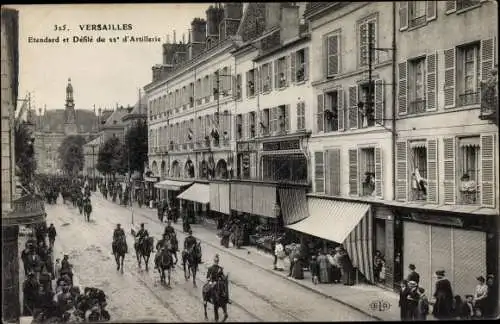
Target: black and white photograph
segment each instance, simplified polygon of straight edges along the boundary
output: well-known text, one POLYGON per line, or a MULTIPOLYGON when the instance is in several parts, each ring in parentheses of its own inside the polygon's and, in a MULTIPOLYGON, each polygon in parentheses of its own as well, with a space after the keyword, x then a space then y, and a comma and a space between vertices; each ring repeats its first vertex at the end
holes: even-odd
POLYGON ((97 322, 124 323, 441 321, 500 319, 500 261, 498 69, 498 1, 489 0, 442 1, 292 2, 2 4, 1 9, 1 83, 2 323, 19 324, 97 322))

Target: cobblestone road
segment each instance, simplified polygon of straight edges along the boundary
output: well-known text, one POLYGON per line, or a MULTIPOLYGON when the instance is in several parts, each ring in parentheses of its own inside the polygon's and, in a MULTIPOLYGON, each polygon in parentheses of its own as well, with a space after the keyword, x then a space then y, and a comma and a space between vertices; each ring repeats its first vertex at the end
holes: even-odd
MULTIPOLYGON (((198 288, 194 288, 191 281, 186 282, 181 268, 177 268, 172 275, 172 286, 168 288, 160 284, 158 273, 153 270, 153 255, 150 261, 150 272, 139 268, 136 261, 130 229, 141 222, 145 223, 149 233, 155 237, 155 242, 161 237, 164 227, 159 221, 140 213, 134 213, 134 221, 136 225, 132 227, 130 210, 94 195, 92 198, 93 212, 90 223, 86 223, 76 208, 61 204, 47 206, 48 223, 53 222, 58 232, 56 254, 68 253, 81 286, 94 286, 103 289, 109 297, 108 306, 113 319, 145 319, 167 322, 199 322, 204 320, 201 293, 201 287, 205 281, 206 271, 214 255, 218 252, 225 272, 230 274, 230 293, 233 303, 229 307, 229 321, 369 321, 373 319, 348 307, 307 290, 287 280, 276 277, 229 254, 222 250, 202 243, 203 261, 198 278, 198 288), (112 232, 117 223, 121 223, 126 233, 130 253, 126 256, 124 273, 117 272, 111 249, 112 232)), ((208 315, 213 320, 213 308, 209 304, 208 315)), ((179 241, 181 245, 185 236, 178 232, 179 241)))

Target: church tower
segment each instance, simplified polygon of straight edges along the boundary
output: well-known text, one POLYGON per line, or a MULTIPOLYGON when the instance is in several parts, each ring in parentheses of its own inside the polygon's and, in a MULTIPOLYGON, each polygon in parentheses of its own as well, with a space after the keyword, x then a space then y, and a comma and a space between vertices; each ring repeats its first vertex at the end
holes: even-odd
POLYGON ((76 114, 74 106, 73 89, 71 83, 71 78, 68 79, 68 84, 66 88, 66 93, 65 116, 65 126, 64 124, 65 135, 73 135, 78 133, 76 122, 76 114))

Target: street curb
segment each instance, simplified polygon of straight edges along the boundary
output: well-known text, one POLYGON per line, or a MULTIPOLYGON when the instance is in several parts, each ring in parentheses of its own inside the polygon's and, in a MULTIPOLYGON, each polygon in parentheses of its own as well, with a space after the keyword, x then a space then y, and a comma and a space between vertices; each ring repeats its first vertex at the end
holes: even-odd
MULTIPOLYGON (((282 276, 277 273, 273 270, 252 262, 236 254, 229 249, 225 250, 222 249, 217 245, 202 239, 199 240, 212 247, 222 251, 225 251, 240 260, 244 261, 278 277, 294 283, 310 291, 332 300, 341 304, 357 311, 378 321, 385 321, 385 320, 358 307, 350 304, 340 299, 334 297, 310 287, 297 280, 292 280, 287 277, 282 276)), ((136 210, 143 216, 147 218, 152 219, 140 208, 136 210)), ((176 232, 184 234, 181 230, 178 229, 173 226, 176 232)), ((126 208, 126 207, 118 205, 118 206, 126 208)), ((177 223, 173 225, 178 226, 177 223)))

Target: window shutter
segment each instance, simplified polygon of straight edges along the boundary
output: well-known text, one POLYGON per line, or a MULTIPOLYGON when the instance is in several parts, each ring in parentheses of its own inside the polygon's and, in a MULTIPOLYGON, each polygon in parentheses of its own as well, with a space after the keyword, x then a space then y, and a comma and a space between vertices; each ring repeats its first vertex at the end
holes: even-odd
POLYGON ((407 201, 408 193, 408 163, 407 159, 408 153, 408 148, 407 141, 398 141, 396 144, 396 195, 395 200, 404 202, 407 201))
POLYGON ((308 80, 309 76, 309 48, 307 47, 305 48, 304 49, 304 79, 305 81, 308 80))
POLYGON ((339 35, 332 35, 327 38, 327 76, 330 77, 335 75, 339 73, 339 35))
POLYGON ((237 137, 238 131, 238 126, 237 122, 238 120, 238 116, 236 115, 234 115, 232 119, 233 119, 233 126, 234 124, 233 131, 233 138, 234 136, 235 140, 239 140, 238 135, 237 137))
POLYGON ((446 12, 444 13, 448 14, 452 13, 456 11, 456 1, 446 1, 446 12))
POLYGON ((340 149, 331 149, 326 152, 326 159, 325 176, 326 180, 325 187, 326 194, 333 196, 337 196, 340 195, 340 149))
MULTIPOLYGON (((324 109, 325 113, 327 111, 332 112, 332 103, 331 96, 327 94, 325 94, 324 97, 324 109)), ((323 121, 324 127, 323 125, 324 131, 325 132, 331 132, 333 127, 332 127, 330 119, 326 118, 326 115, 323 115, 323 121)))
POLYGON ((358 195, 358 150, 356 149, 350 149, 348 150, 349 162, 349 194, 352 195, 358 195))
POLYGON ((438 141, 435 139, 428 139, 427 142, 427 202, 433 203, 437 204, 439 200, 438 191, 438 141))
POLYGON ((450 49, 444 50, 444 67, 445 71, 444 82, 444 108, 451 108, 455 107, 456 96, 455 92, 456 90, 455 81, 456 83, 455 76, 455 58, 456 60, 455 51, 455 47, 450 49))
POLYGON ((262 136, 264 133, 264 129, 261 124, 264 124, 264 112, 265 111, 261 110, 256 113, 258 119, 256 122, 256 135, 258 136, 262 136))
POLYGON ((407 113, 407 78, 408 66, 407 61, 404 61, 398 64, 399 77, 398 92, 398 114, 401 115, 406 115, 407 113))
POLYGON ((315 192, 321 193, 325 191, 325 185, 324 164, 324 153, 322 152, 314 152, 315 166, 315 175, 314 173, 315 181, 315 192))
POLYGON ((255 89, 254 93, 256 94, 261 93, 262 89, 261 80, 260 78, 261 70, 260 68, 255 68, 254 71, 254 89, 255 89))
POLYGON ((374 104, 375 121, 383 125, 384 123, 384 115, 385 105, 384 107, 385 97, 384 84, 383 80, 379 79, 378 79, 373 83, 375 83, 374 104))
POLYGON ((426 20, 428 21, 435 20, 437 17, 437 1, 432 1, 432 0, 426 2, 426 13, 427 15, 426 20))
POLYGON ((270 123, 269 129, 270 127, 270 133, 273 134, 277 131, 276 119, 277 111, 276 107, 272 107, 269 112, 270 116, 270 120, 269 125, 270 123))
POLYGON ((247 115, 247 138, 251 138, 251 127, 252 123, 251 122, 251 112, 249 112, 245 115, 247 115))
POLYGON ((443 138, 444 162, 444 204, 455 204, 455 156, 455 137, 449 137, 447 138, 443 138))
POLYGON ((229 66, 227 70, 228 70, 227 76, 224 77, 226 81, 226 90, 229 92, 235 89, 236 88, 232 87, 232 82, 231 82, 233 78, 232 73, 232 66, 229 66))
POLYGON ((238 99, 237 98, 237 76, 231 76, 232 88, 233 90, 232 95, 234 100, 238 99))
POLYGON ((338 130, 340 131, 344 131, 345 114, 344 113, 344 94, 343 89, 339 89, 338 88, 337 93, 338 121, 338 130))
POLYGON ((495 157, 497 154, 495 151, 495 135, 491 134, 486 135, 481 135, 481 145, 480 149, 481 157, 481 189, 480 187, 481 195, 481 205, 485 207, 495 208, 496 197, 495 196, 495 157))
POLYGON ((244 113, 246 114, 242 114, 242 137, 243 139, 247 139, 249 138, 248 125, 249 124, 248 117, 248 113, 244 113))
POLYGON ((302 102, 298 102, 296 108, 297 124, 296 129, 298 130, 302 129, 301 124, 302 123, 301 116, 302 106, 302 102))
POLYGON ((427 88, 426 95, 427 96, 426 101, 426 111, 433 111, 437 110, 437 66, 438 54, 437 53, 426 56, 427 74, 426 84, 427 88))
POLYGON ((324 101, 324 96, 323 94, 319 94, 318 96, 317 94, 317 132, 323 132, 324 130, 324 104, 323 99, 324 101))
POLYGON ((293 72, 291 69, 291 65, 290 60, 291 62, 291 56, 286 56, 285 59, 285 77, 286 79, 285 86, 289 86, 290 85, 291 75, 293 72))
POLYGON ((375 155, 375 196, 382 199, 383 197, 383 164, 382 149, 379 147, 375 147, 374 151, 375 155))
POLYGON ((290 126, 290 105, 288 104, 286 105, 285 106, 285 114, 284 119, 285 125, 285 131, 288 132, 289 132, 291 127, 290 126))
POLYGON ((296 59, 297 57, 296 52, 292 52, 290 56, 290 60, 291 74, 290 79, 291 83, 295 83, 296 79, 297 69, 296 59))
MULTIPOLYGON (((246 77, 245 81, 246 85, 246 96, 249 97, 250 95, 250 91, 249 82, 250 78, 249 77, 250 73, 248 72, 246 72, 245 77, 246 77)), ((255 81, 254 83, 254 88, 255 86, 255 81)))
POLYGON ((276 60, 273 62, 274 68, 274 89, 278 89, 280 88, 279 81, 279 64, 278 60, 276 60))
POLYGON ((358 105, 357 107, 358 101, 358 86, 356 85, 354 86, 349 86, 349 114, 348 112, 349 118, 349 128, 352 129, 357 129, 358 127, 358 105))
POLYGON ((400 26, 399 30, 402 31, 406 30, 408 27, 408 2, 406 1, 401 1, 399 4, 399 18, 400 26))
POLYGON ((481 70, 481 80, 485 80, 489 77, 489 73, 494 67, 495 62, 494 59, 494 53, 495 49, 494 44, 494 40, 492 37, 491 39, 481 40, 480 48, 481 56, 480 54, 481 70))

